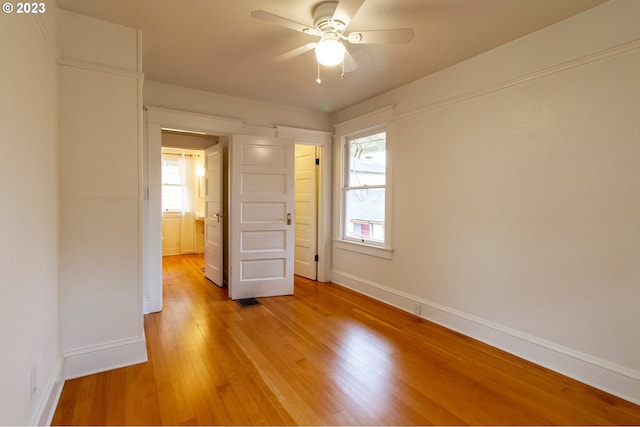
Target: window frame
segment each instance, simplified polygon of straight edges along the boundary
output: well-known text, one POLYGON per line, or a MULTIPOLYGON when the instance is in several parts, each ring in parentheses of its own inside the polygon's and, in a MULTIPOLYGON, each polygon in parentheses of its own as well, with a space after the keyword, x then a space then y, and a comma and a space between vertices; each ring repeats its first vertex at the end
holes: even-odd
POLYGON ((342 197, 343 208, 342 223, 342 239, 346 241, 379 247, 384 247, 387 239, 386 232, 386 214, 384 221, 385 232, 382 243, 372 238, 360 238, 347 235, 348 207, 348 194, 350 191, 365 190, 384 190, 385 200, 385 214, 386 212, 386 189, 387 185, 386 178, 386 162, 388 159, 386 148, 386 130, 383 124, 361 132, 357 132, 346 136, 343 140, 344 145, 343 150, 344 157, 343 162, 343 174, 342 197), (363 138, 381 133, 385 134, 385 184, 370 184, 356 185, 351 182, 352 171, 351 170, 351 147, 353 142, 363 138))
POLYGON ((335 200, 338 206, 336 221, 337 227, 334 236, 334 243, 337 248, 388 259, 392 258, 393 251, 392 244, 392 214, 391 210, 392 198, 392 174, 394 125, 393 120, 393 106, 389 106, 360 117, 336 125, 336 139, 338 151, 336 159, 338 163, 336 170, 339 196, 335 200), (357 138, 378 133, 383 131, 386 133, 386 152, 385 183, 384 187, 385 197, 384 242, 377 242, 370 240, 357 239, 346 236, 347 225, 346 198, 348 183, 350 162, 349 142, 357 138))
POLYGON ((165 182, 164 177, 164 170, 165 166, 164 163, 165 159, 171 157, 175 157, 178 162, 181 154, 170 152, 166 152, 161 152, 161 192, 162 190, 161 198, 161 202, 162 212, 169 214, 182 213, 182 198, 184 195, 182 190, 183 184, 182 182, 178 183, 171 183, 165 182), (180 190, 180 208, 165 208, 164 203, 164 189, 168 187, 177 188, 180 190))

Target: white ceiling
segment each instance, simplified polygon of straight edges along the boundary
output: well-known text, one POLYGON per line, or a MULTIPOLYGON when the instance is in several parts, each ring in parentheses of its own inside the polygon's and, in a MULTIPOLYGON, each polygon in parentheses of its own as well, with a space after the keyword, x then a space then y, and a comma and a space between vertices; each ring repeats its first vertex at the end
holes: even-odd
POLYGON ((317 65, 312 51, 285 62, 273 62, 272 58, 317 39, 302 33, 251 18, 250 11, 261 9, 313 27, 312 9, 323 0, 57 0, 59 8, 138 29, 143 30, 143 67, 146 79, 222 94, 296 107, 313 111, 334 112, 472 57, 600 4, 606 0, 366 0, 349 25, 347 32, 395 28, 414 28, 415 38, 407 45, 349 45, 348 48, 359 67, 341 80, 339 68, 322 68, 322 84, 316 84, 317 65))

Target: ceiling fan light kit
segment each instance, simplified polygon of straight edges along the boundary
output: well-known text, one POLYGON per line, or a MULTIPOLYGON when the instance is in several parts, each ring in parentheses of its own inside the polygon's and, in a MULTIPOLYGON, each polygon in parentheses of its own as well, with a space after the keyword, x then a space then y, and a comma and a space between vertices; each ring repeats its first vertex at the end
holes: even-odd
POLYGON ((283 26, 316 37, 321 37, 317 43, 308 43, 304 46, 296 48, 273 59, 278 62, 283 62, 306 52, 315 47, 315 54, 318 65, 318 77, 316 81, 320 84, 319 71, 319 65, 331 67, 342 64, 342 78, 348 72, 355 70, 357 66, 343 43, 345 41, 351 44, 382 43, 407 43, 414 37, 413 29, 395 29, 355 32, 345 35, 344 33, 352 18, 360 8, 365 0, 341 0, 320 2, 313 10, 314 26, 310 27, 263 10, 255 10, 250 13, 254 18, 283 26))
POLYGON ((315 48, 315 53, 318 63, 325 66, 335 66, 341 64, 344 60, 346 49, 342 43, 338 34, 331 32, 329 32, 322 35, 320 42, 318 42, 315 48))

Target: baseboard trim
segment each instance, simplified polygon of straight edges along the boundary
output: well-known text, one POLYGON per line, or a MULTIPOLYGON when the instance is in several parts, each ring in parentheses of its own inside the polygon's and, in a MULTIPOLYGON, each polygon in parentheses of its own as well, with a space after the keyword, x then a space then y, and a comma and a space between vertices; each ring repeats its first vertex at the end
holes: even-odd
POLYGON ((72 350, 64 353, 64 379, 66 380, 110 370, 145 362, 147 361, 146 344, 144 336, 136 338, 109 343, 101 345, 72 350))
POLYGON ((62 390, 64 383, 62 376, 63 359, 61 357, 44 385, 43 393, 42 394, 30 421, 30 425, 42 426, 46 425, 50 425, 54 415, 62 390))
POLYGON ((333 270, 332 275, 333 282, 405 311, 415 314, 423 318, 547 368, 636 404, 640 404, 640 373, 597 358, 494 323, 478 317, 388 287, 384 285, 343 272, 333 270))
POLYGON ((150 299, 148 296, 144 296, 143 299, 143 314, 149 314, 150 312, 150 299))

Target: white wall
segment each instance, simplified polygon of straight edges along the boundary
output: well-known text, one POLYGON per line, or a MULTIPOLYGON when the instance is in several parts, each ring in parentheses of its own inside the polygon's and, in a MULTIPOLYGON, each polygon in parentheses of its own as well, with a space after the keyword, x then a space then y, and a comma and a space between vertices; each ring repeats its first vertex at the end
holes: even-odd
POLYGON ((61 364, 58 321, 59 310, 58 261, 58 171, 57 158, 58 142, 57 121, 58 99, 58 67, 52 48, 48 43, 45 30, 55 32, 55 9, 50 8, 47 15, 37 18, 31 15, 0 14, 0 55, 3 59, 0 74, 0 193, 0 300, 0 425, 40 424, 49 422, 52 412, 50 396, 59 393, 61 364), (36 390, 32 397, 32 372, 35 381, 36 390))
POLYGON ((183 111, 241 120, 248 126, 254 125, 264 127, 273 127, 278 124, 303 129, 330 130, 329 116, 323 113, 306 111, 294 108, 202 91, 151 81, 145 81, 144 90, 144 105, 183 111))
POLYGON ((640 25, 640 1, 616 0, 334 115, 335 124, 390 104, 395 104, 392 246, 394 251, 391 261, 333 247, 333 280, 399 306, 628 399, 640 403, 640 257, 640 119, 640 25))
POLYGON ((60 227, 61 345, 65 360, 65 377, 70 378, 146 360, 142 307, 141 218, 141 70, 139 34, 134 30, 60 10, 59 14, 60 76, 60 227))

